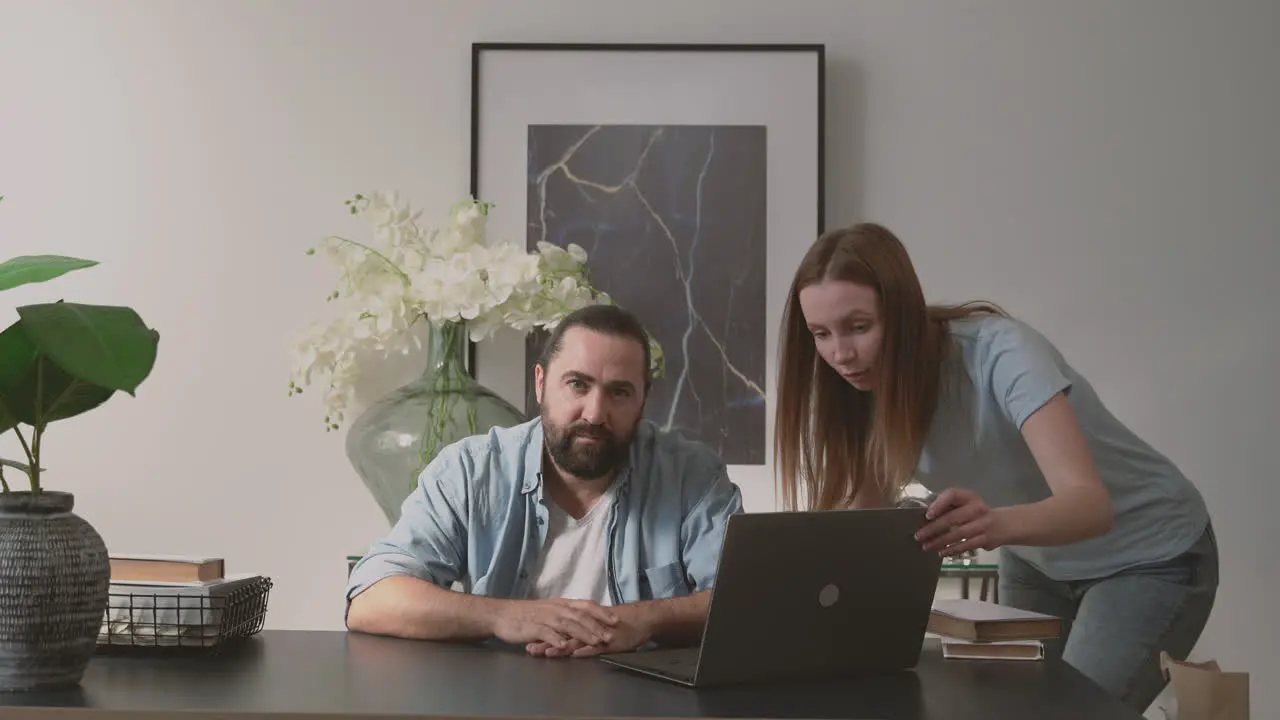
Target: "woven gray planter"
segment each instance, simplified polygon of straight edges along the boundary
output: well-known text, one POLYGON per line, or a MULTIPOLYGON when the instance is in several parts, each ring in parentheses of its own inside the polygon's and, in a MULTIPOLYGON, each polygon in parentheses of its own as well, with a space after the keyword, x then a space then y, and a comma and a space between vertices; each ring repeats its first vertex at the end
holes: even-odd
POLYGON ((0 492, 0 692, 26 691, 78 685, 93 654, 107 605, 110 580, 109 556, 101 535, 86 521, 72 512, 74 496, 67 492, 0 492))

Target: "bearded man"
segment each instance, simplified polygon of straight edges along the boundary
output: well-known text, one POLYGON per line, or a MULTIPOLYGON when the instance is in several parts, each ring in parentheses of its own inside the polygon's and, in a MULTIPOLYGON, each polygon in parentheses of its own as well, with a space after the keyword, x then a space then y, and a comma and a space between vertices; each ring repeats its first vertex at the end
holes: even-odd
POLYGON ((593 305, 570 314, 556 327, 533 371, 541 417, 511 428, 497 428, 449 445, 425 468, 389 535, 375 542, 351 571, 347 593, 346 627, 351 631, 429 640, 499 640, 524 646, 529 653, 553 658, 635 650, 641 646, 695 644, 700 637, 727 520, 742 509, 740 489, 730 481, 724 461, 708 447, 642 418, 650 383, 649 336, 634 315, 613 305, 593 305))

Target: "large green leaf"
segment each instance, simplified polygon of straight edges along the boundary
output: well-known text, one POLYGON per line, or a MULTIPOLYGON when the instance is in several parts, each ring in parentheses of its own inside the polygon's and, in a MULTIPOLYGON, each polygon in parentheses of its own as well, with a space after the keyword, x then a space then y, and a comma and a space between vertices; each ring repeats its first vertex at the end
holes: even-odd
POLYGON ((20 389, 28 377, 34 377, 38 350, 19 320, 0 333, 0 433, 7 431, 18 423, 22 416, 19 406, 23 400, 20 396, 24 394, 20 389))
POLYGON ((29 374, 18 387, 8 394, 10 409, 20 422, 38 428, 42 428, 53 422, 81 414, 99 406, 112 396, 116 390, 95 385, 70 375, 41 354, 36 360, 29 374))
POLYGON ((0 290, 7 290, 24 284, 44 282, 58 277, 72 271, 98 265, 97 261, 54 255, 19 256, 0 264, 0 290))
POLYGON ((156 358, 159 334, 146 326, 135 311, 128 307, 106 306, 58 302, 20 307, 18 311, 22 325, 41 353, 72 378, 93 385, 134 395, 137 387, 151 372, 156 358))
POLYGON ((10 399, 6 397, 0 397, 0 402, 4 403, 0 410, 0 435, 15 427, 19 421, 15 412, 9 409, 10 399))
POLYGON ((0 333, 0 392, 12 387, 24 378, 32 367, 39 350, 27 333, 20 319, 0 333))
POLYGON ((28 334, 23 320, 19 321, 0 333, 0 432, 6 431, 20 423, 42 428, 51 422, 75 416, 98 406, 111 397, 115 391, 73 377, 42 354, 28 334))

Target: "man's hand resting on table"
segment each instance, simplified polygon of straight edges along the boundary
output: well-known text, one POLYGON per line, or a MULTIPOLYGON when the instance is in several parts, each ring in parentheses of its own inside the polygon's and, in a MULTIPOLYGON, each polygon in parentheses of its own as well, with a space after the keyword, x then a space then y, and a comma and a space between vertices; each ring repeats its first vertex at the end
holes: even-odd
POLYGON ((570 647, 595 646, 613 643, 618 639, 619 615, 609 609, 590 601, 560 599, 505 602, 494 619, 494 635, 503 641, 514 644, 538 644, 550 649, 563 650, 570 647))
POLYGON ((648 642, 653 634, 645 613, 636 605, 624 605, 608 608, 590 603, 586 603, 601 611, 615 615, 616 621, 599 641, 584 640, 581 636, 561 637, 558 642, 549 642, 543 638, 526 643, 526 650, 530 655, 550 657, 586 657, 606 653, 631 651, 648 642))

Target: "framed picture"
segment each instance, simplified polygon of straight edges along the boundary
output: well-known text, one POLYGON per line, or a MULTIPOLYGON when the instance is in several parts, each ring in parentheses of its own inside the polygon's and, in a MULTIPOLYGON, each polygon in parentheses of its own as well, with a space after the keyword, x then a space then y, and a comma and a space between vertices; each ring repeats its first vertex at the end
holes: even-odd
MULTIPOLYGON (((534 249, 540 241, 583 247, 594 285, 636 314, 664 349, 665 374, 654 383, 644 416, 712 447, 731 465, 764 465, 772 422, 770 398, 778 321, 798 256, 823 231, 825 54, 823 45, 555 44, 480 43, 473 45, 472 84, 471 193, 494 206, 488 224, 490 236, 534 249)), ((473 348, 471 367, 481 382, 536 416, 532 371, 544 336, 518 336, 513 332, 473 348)))

